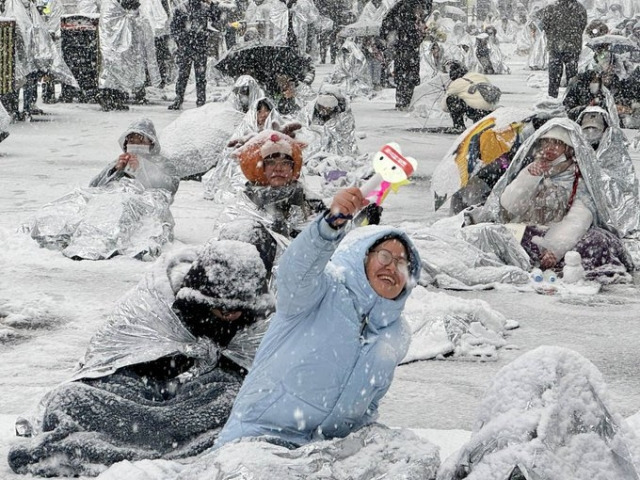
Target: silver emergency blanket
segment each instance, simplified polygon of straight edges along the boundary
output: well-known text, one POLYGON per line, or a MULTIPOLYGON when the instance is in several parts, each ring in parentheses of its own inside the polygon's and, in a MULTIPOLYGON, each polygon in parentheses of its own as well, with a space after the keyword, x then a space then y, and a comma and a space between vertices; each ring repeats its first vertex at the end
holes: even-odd
MULTIPOLYGON (((610 220, 615 228, 615 232, 621 237, 640 233, 640 200, 638 192, 638 181, 631 157, 628 150, 628 141, 624 133, 603 109, 599 109, 609 126, 605 131, 596 151, 596 156, 602 172, 602 179, 601 183, 605 193, 605 198, 610 220)), ((582 118, 589 109, 588 107, 578 119, 577 123, 581 124, 582 118)))
MULTIPOLYGON (((266 330, 268 322, 263 320, 237 333, 226 348, 220 350, 212 340, 202 337, 198 338, 190 333, 171 308, 174 297, 156 289, 152 277, 146 277, 125 300, 117 305, 108 322, 92 339, 84 358, 82 367, 74 374, 72 381, 84 378, 97 378, 112 374, 121 367, 153 361, 163 357, 181 353, 197 360, 196 365, 188 373, 192 376, 209 371, 216 366, 219 355, 225 356, 242 367, 249 369, 258 346, 266 330)), ((271 300, 271 296, 263 296, 263 307, 267 307, 271 300)))
MULTIPOLYGON (((310 102, 302 109, 298 117, 304 128, 296 133, 296 138, 308 144, 304 152, 307 159, 320 152, 325 155, 358 156, 360 152, 356 140, 355 132, 356 128, 355 119, 348 100, 339 92, 331 91, 331 94, 337 97, 343 106, 343 110, 334 111, 330 118, 325 121, 315 114, 316 101, 310 102)), ((329 92, 325 90, 319 93, 323 94, 329 92)))
POLYGON ((242 112, 246 112, 251 105, 258 100, 265 97, 265 93, 256 80, 249 75, 240 75, 235 81, 230 91, 226 97, 226 101, 235 109, 242 112), (242 87, 247 87, 248 93, 247 95, 241 94, 242 87))
POLYGON ((9 134, 9 125, 11 124, 12 118, 7 112, 3 105, 0 102, 0 142, 7 138, 9 134))
POLYGON ((154 34, 151 26, 146 17, 140 14, 139 10, 125 10, 117 0, 102 0, 99 27, 99 37, 101 53, 101 67, 99 77, 99 88, 120 90, 131 94, 145 86, 147 69, 153 86, 158 86, 161 81, 156 58, 154 34))
POLYGON ((459 451, 444 462, 437 476, 437 480, 505 480, 517 478, 531 480, 577 480, 592 478, 638 480, 640 471, 640 445, 637 437, 620 415, 614 412, 607 389, 601 374, 593 364, 576 352, 560 347, 543 346, 521 356, 498 372, 481 401, 475 428, 469 441, 459 451))
POLYGON ((461 228, 464 217, 460 214, 438 222, 429 228, 416 223, 405 223, 401 226, 411 237, 419 251, 423 268, 420 283, 425 285, 432 284, 440 288, 459 290, 493 289, 497 284, 524 285, 529 283, 529 257, 506 227, 500 225, 486 233, 475 229, 461 228), (501 245, 497 251, 491 246, 501 245))
POLYGON ((447 61, 452 60, 448 55, 449 51, 443 44, 436 42, 425 42, 420 43, 420 64, 421 78, 430 78, 444 71, 444 66, 447 61))
POLYGON ((353 186, 358 186, 364 183, 365 179, 371 177, 374 173, 371 155, 367 154, 363 154, 356 157, 347 155, 326 155, 321 152, 312 156, 308 159, 303 167, 305 182, 309 189, 324 199, 330 199, 341 189, 353 186))
POLYGON ((333 72, 326 77, 324 82, 338 87, 347 95, 351 98, 360 96, 369 97, 373 94, 373 87, 369 63, 361 49, 356 45, 354 41, 348 39, 343 43, 337 56, 335 66, 333 72))
POLYGON ((250 2, 245 13, 245 20, 249 28, 256 28, 265 40, 273 41, 277 45, 286 45, 287 41, 287 31, 289 16, 289 12, 286 5, 279 0, 266 0, 258 6, 254 2, 250 2))
POLYGON ((244 189, 247 180, 242 171, 238 161, 235 157, 231 156, 233 148, 227 148, 216 166, 210 170, 202 177, 202 181, 205 199, 214 201, 219 204, 227 204, 234 201, 235 197, 244 189))
POLYGON ((451 82, 448 74, 444 73, 438 73, 438 74, 421 82, 414 90, 411 102, 412 111, 412 115, 425 119, 425 124, 431 120, 440 120, 449 119, 450 117, 448 112, 443 111, 442 106, 445 100, 447 87, 451 82))
MULTIPOLYGON (((392 429, 380 424, 371 424, 343 438, 313 442, 293 450, 258 439, 251 439, 225 444, 222 448, 203 455, 190 464, 182 465, 175 462, 137 462, 133 464, 137 472, 169 480, 187 479, 194 480, 224 479, 265 480, 279 479, 332 480, 412 479, 433 479, 440 464, 438 447, 407 429, 392 429)), ((116 480, 131 472, 131 466, 121 469, 117 465, 101 476, 106 480, 116 480)))
POLYGON ((469 71, 477 71, 478 67, 478 62, 475 56, 475 40, 465 31, 465 24, 461 22, 455 22, 452 33, 447 36, 446 40, 442 45, 445 51, 445 58, 461 62, 469 71))
POLYGON ((533 135, 528 138, 520 148, 505 173, 495 186, 481 210, 475 218, 479 222, 490 221, 505 222, 504 213, 500 204, 500 197, 506 188, 522 169, 527 156, 533 145, 541 136, 555 126, 561 126, 568 130, 575 152, 575 157, 580 170, 581 176, 594 203, 595 213, 594 224, 611 231, 622 237, 620 227, 617 222, 620 215, 611 209, 613 198, 608 199, 610 193, 605 186, 603 171, 595 157, 595 153, 583 137, 579 126, 568 119, 556 118, 547 122, 533 135))
POLYGON ((282 249, 287 247, 292 237, 291 233, 301 231, 314 219, 317 213, 308 201, 317 202, 321 201, 305 186, 303 178, 285 186, 277 188, 247 185, 233 197, 231 202, 227 203, 224 211, 225 215, 233 221, 237 218, 249 219, 258 221, 267 228, 282 249), (281 206, 282 202, 289 205, 286 218, 281 206))
POLYGON ((252 102, 232 136, 230 140, 237 139, 242 139, 248 136, 259 132, 265 129, 278 129, 285 124, 276 108, 274 102, 267 97, 263 96, 252 102), (262 101, 270 107, 270 112, 261 127, 258 123, 258 105, 262 101))
POLYGON ((127 129, 120 135, 118 142, 123 152, 127 150, 125 142, 129 135, 135 133, 142 135, 153 142, 148 153, 136 153, 138 161, 138 166, 134 171, 127 168, 123 170, 115 170, 117 160, 108 165, 90 182, 89 186, 93 187, 102 186, 112 181, 116 181, 124 176, 134 178, 146 188, 164 188, 174 196, 179 186, 179 180, 175 167, 162 153, 161 145, 157 136, 153 122, 147 118, 141 118, 131 123, 127 129))
POLYGON ((497 40, 493 37, 489 37, 487 41, 487 47, 489 51, 489 58, 493 67, 495 74, 510 74, 510 70, 505 61, 505 57, 503 53, 497 40))
POLYGON ((291 6, 290 14, 292 17, 292 22, 293 30, 297 40, 297 46, 299 51, 302 55, 306 55, 308 40, 309 26, 315 23, 319 19, 320 14, 313 0, 299 0, 291 6))
POLYGON ((153 31, 154 37, 158 37, 169 34, 169 18, 160 0, 147 0, 141 3, 140 8, 140 12, 150 25, 153 31))
POLYGON ((78 87, 77 82, 61 56, 61 52, 57 49, 51 36, 45 19, 39 14, 35 3, 31 2, 28 11, 23 5, 21 0, 6 0, 3 16, 14 18, 16 22, 16 34, 21 38, 15 42, 15 72, 14 76, 17 87, 23 86, 28 74, 40 70, 50 72, 56 79, 71 86, 78 87))
POLYGON ((224 157, 226 145, 234 134, 237 126, 242 122, 244 113, 235 109, 229 101, 220 103, 208 103, 199 108, 184 111, 172 122, 163 129, 160 135, 160 139, 163 149, 163 153, 175 167, 178 175, 182 178, 197 174, 205 173, 217 164, 220 159, 224 157))
POLYGON ((531 22, 524 28, 532 28, 532 44, 528 54, 527 63, 528 67, 532 70, 545 70, 548 66, 548 57, 546 33, 539 29, 537 23, 531 22))
POLYGON ((40 246, 60 251, 69 258, 97 260, 108 259, 116 255, 124 255, 139 258, 145 255, 156 256, 164 245, 173 240, 174 221, 170 209, 172 198, 170 191, 162 189, 146 189, 134 179, 123 178, 100 187, 78 188, 66 195, 42 207, 22 229, 38 242, 40 246))

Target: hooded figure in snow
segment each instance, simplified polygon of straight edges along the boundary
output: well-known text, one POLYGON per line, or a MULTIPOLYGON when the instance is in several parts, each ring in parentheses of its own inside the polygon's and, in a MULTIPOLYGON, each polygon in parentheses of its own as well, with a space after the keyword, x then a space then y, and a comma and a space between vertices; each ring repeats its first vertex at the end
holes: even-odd
POLYGON ((303 110, 300 116, 301 120, 316 137, 315 141, 309 142, 306 152, 308 157, 320 151, 325 155, 329 154, 358 156, 359 152, 355 136, 355 120, 348 99, 338 90, 323 88, 320 92, 314 102, 310 102, 303 110))
POLYGON ((101 0, 99 31, 99 38, 101 57, 99 80, 100 96, 100 103, 104 111, 117 110, 129 110, 128 106, 123 104, 128 94, 132 94, 145 88, 148 73, 152 85, 158 86, 161 80, 157 62, 153 30, 150 23, 139 11, 140 4, 139 0, 101 0))
POLYGON ((102 186, 126 176, 134 178, 146 188, 162 188, 174 195, 178 188, 180 179, 177 175, 174 165, 161 155, 161 148, 153 122, 147 118, 143 118, 132 123, 119 139, 119 143, 123 151, 116 161, 110 164, 90 182, 89 187, 95 187, 102 186))
POLYGON ((9 454, 9 464, 15 472, 51 475, 86 475, 100 466, 149 458, 178 458, 195 455, 212 446, 220 428, 228 416, 232 403, 264 332, 265 318, 274 304, 266 286, 267 271, 254 245, 233 240, 209 241, 197 250, 190 248, 157 262, 155 268, 118 304, 109 321, 92 339, 81 367, 72 379, 44 397, 41 403, 42 410, 35 422, 19 421, 17 427, 23 434, 39 434, 29 443, 13 447, 9 454))
POLYGON ((372 93, 373 85, 371 75, 369 62, 365 54, 357 44, 353 40, 348 39, 341 45, 332 74, 328 75, 325 81, 330 84, 340 89, 352 98, 359 96, 369 97, 372 93))
POLYGON ((577 124, 567 119, 551 119, 524 143, 478 213, 471 211, 468 216, 474 223, 492 221, 527 225, 518 239, 533 263, 543 268, 562 268, 564 254, 571 250, 576 250, 581 254, 587 277, 607 281, 633 269, 633 265, 618 236, 614 220, 607 206, 602 172, 591 146, 586 143, 577 124))
POLYGON ((607 111, 599 107, 592 106, 585 108, 578 118, 577 123, 581 125, 584 136, 594 149, 603 175, 602 181, 610 217, 617 233, 621 238, 640 229, 640 200, 638 196, 638 179, 627 147, 628 141, 624 133, 611 118, 607 111))
POLYGON ((241 75, 236 80, 232 89, 227 98, 227 101, 237 110, 246 113, 254 102, 266 96, 263 90, 255 79, 249 75, 241 75))
POLYGON ((405 303, 417 281, 421 267, 419 255, 408 236, 396 228, 372 226, 358 228, 345 237, 345 220, 368 203, 358 188, 352 187, 336 193, 330 210, 310 224, 288 247, 279 263, 276 312, 257 354, 251 371, 239 393, 230 417, 219 437, 219 445, 243 437, 262 437, 294 448, 315 440, 345 436, 361 427, 375 422, 379 402, 390 387, 396 367, 406 354, 410 340, 410 332, 402 314, 405 303))
POLYGON ((141 259, 158 256, 163 246, 173 240, 174 221, 170 209, 179 181, 172 166, 160 154, 160 147, 153 124, 149 119, 142 119, 132 123, 120 138, 119 143, 124 152, 91 181, 88 188, 79 188, 43 206, 23 228, 40 246, 61 251, 67 257, 77 259, 104 260, 119 254, 141 259))

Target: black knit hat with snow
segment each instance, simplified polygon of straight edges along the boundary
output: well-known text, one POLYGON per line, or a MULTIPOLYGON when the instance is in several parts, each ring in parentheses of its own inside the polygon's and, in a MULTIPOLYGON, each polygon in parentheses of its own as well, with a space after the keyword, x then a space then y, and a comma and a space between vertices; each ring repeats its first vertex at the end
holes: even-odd
POLYGON ((185 276, 181 287, 176 294, 176 299, 173 306, 186 327, 196 336, 208 336, 222 345, 226 345, 237 331, 255 320, 258 313, 268 310, 272 304, 272 298, 268 293, 266 280, 267 276, 264 264, 255 246, 248 243, 232 240, 209 241, 202 247, 195 262, 185 276), (213 308, 225 312, 242 312, 242 318, 228 323, 213 315, 213 308))

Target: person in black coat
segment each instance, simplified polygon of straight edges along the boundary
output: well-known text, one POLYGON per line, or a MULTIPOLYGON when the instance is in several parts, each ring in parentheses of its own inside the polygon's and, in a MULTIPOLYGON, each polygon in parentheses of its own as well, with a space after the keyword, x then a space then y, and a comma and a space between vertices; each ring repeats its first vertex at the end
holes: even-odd
MULTIPOLYGON (((81 370, 72 379, 45 395, 37 424, 20 418, 15 425, 17 434, 34 438, 15 445, 9 451, 8 462, 13 471, 44 476, 72 476, 89 475, 119 461, 194 456, 212 446, 220 428, 225 422, 264 331, 265 318, 273 311, 273 300, 267 286, 267 265, 258 245, 232 240, 212 240, 194 252, 189 249, 175 254, 160 262, 117 307, 111 320, 92 339, 81 370), (185 340, 185 327, 192 338, 185 340)), ((253 235, 253 240, 260 241, 260 235, 253 235)))
POLYGON ((394 31, 396 38, 394 45, 394 78, 396 86, 396 110, 407 110, 411 101, 414 89, 420 82, 420 46, 426 34, 426 28, 425 19, 431 12, 432 0, 402 0, 387 13, 383 20, 379 37, 389 46, 392 41, 394 31))
POLYGON ((184 96, 192 65, 195 72, 197 99, 197 107, 202 106, 206 101, 206 85, 207 51, 209 37, 211 33, 208 25, 215 25, 219 20, 222 14, 220 8, 208 0, 186 0, 176 7, 170 26, 171 32, 177 46, 176 61, 179 73, 176 83, 176 97, 174 103, 168 107, 172 110, 179 110, 184 100, 184 96))
POLYGON ((579 56, 582 48, 582 35, 587 25, 587 11, 577 0, 558 0, 557 3, 545 7, 540 14, 542 29, 545 33, 547 38, 547 47, 549 54, 549 81, 548 92, 549 96, 557 98, 564 67, 567 82, 577 74, 579 56))

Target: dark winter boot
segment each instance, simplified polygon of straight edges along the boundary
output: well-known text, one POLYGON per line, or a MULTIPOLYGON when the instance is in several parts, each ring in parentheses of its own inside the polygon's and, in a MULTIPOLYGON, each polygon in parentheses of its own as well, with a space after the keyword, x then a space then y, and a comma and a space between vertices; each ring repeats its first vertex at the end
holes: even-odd
POLYGON ((174 102, 167 108, 170 110, 180 110, 181 108, 182 102, 183 104, 182 99, 176 98, 174 102))

